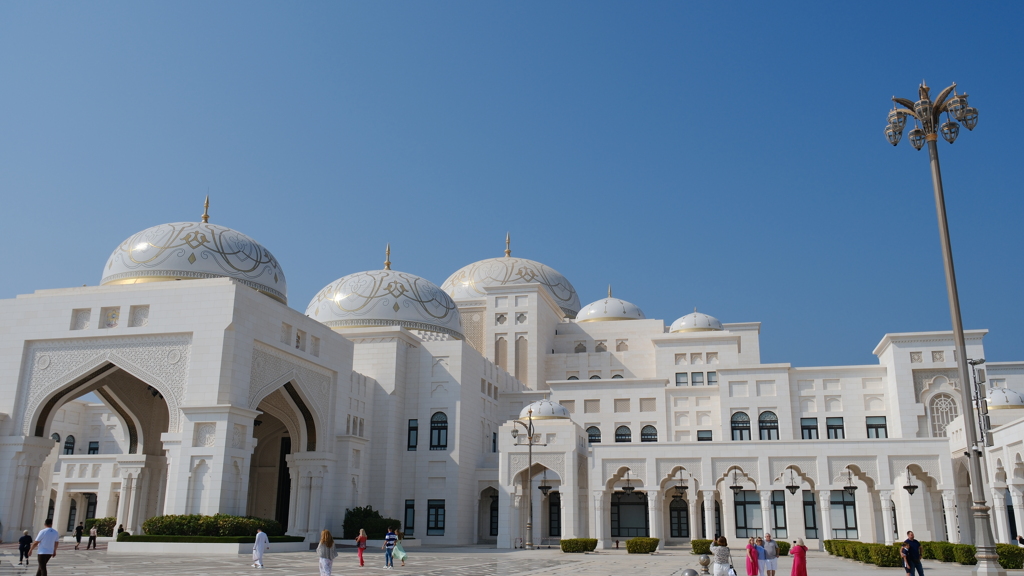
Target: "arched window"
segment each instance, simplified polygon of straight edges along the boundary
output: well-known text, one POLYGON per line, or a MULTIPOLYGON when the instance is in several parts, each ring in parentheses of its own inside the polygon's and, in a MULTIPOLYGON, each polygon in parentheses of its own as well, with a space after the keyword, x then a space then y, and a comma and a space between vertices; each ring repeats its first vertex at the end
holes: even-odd
POLYGON ((581 342, 580 342, 576 344, 574 351, 576 353, 586 353, 586 347, 585 343, 581 342))
POLYGON ((601 442, 601 432, 599 428, 595 426, 587 427, 588 439, 589 443, 593 444, 601 442))
POLYGON ((624 375, 620 374, 616 374, 612 376, 612 379, 622 379, 624 375))
POLYGON ((51 439, 55 441, 54 442, 59 444, 61 439, 60 435, 58 433, 54 433, 51 435, 51 439))
POLYGON ((64 455, 73 455, 75 446, 75 439, 73 435, 69 435, 66 439, 64 445, 64 455))
POLYGON ((745 412, 738 412, 732 415, 731 421, 732 437, 734 441, 751 439, 750 424, 750 418, 745 412))
POLYGON ((575 380, 579 380, 580 379, 576 376, 570 376, 566 379, 571 381, 575 380))
POLYGON ((431 420, 430 445, 430 450, 447 450, 448 422, 446 414, 442 412, 437 412, 432 415, 431 420))
POLYGON ((625 426, 621 426, 616 429, 615 436, 615 441, 618 443, 626 443, 631 442, 631 431, 629 427, 625 426))
POLYGON ((641 442, 657 442, 658 436, 657 429, 651 425, 647 425, 642 428, 641 433, 641 442))
POLYGON ((930 418, 933 437, 946 437, 948 424, 958 416, 958 409, 955 399, 949 394, 942 393, 934 395, 930 403, 930 418))
POLYGON ((590 376, 589 380, 590 379, 601 379, 601 376, 597 374, 590 376))
POLYGON ((761 440, 779 440, 779 425, 777 416, 774 412, 766 411, 759 414, 759 432, 761 440))

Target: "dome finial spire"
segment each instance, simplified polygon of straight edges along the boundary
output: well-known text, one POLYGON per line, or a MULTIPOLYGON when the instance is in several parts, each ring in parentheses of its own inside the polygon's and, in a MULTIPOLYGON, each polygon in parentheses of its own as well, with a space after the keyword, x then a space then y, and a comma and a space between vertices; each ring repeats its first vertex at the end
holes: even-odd
POLYGON ((506 245, 505 254, 506 258, 511 256, 510 243, 510 234, 508 231, 506 234, 506 245))
POLYGON ((204 204, 204 212, 202 216, 202 223, 209 223, 209 216, 208 212, 209 206, 209 195, 207 195, 204 204))
POLYGON ((612 296, 612 291, 611 284, 609 284, 608 287, 608 298, 611 298, 612 296))
POLYGON ((391 270, 390 252, 390 243, 388 243, 386 247, 386 259, 384 263, 384 269, 387 270, 391 270))

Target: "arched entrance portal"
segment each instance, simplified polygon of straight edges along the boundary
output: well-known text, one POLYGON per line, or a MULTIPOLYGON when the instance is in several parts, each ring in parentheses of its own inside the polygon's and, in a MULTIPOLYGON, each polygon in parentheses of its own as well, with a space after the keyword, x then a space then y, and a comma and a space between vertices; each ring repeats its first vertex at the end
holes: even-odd
POLYGON ((254 436, 257 442, 251 462, 246 515, 275 519, 283 525, 287 527, 291 488, 291 480, 286 459, 292 451, 292 436, 286 425, 278 418, 265 411, 254 422, 254 436))

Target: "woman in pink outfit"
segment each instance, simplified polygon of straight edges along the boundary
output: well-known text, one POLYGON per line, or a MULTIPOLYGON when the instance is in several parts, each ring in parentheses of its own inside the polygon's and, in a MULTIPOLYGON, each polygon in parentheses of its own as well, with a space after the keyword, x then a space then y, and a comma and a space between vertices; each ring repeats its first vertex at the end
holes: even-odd
POLYGON ((747 576, 758 576, 759 572, 759 563, 758 565, 759 556, 754 538, 750 538, 746 547, 747 551, 746 558, 746 572, 747 576))
POLYGON ((804 544, 803 539, 797 538, 794 545, 788 553, 793 557, 791 576, 807 576, 806 561, 806 553, 808 549, 804 544))

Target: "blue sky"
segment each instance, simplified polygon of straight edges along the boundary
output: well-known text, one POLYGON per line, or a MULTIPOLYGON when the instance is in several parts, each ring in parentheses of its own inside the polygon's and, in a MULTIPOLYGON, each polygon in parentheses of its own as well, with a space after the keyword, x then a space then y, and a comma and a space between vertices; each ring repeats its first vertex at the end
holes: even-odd
POLYGON ((290 303, 301 311, 322 286, 345 274, 382 266, 384 243, 391 242, 394 267, 439 283, 464 264, 503 253, 505 231, 511 231, 515 255, 545 262, 572 280, 584 304, 602 297, 609 282, 617 295, 670 322, 696 307, 728 322, 761 321, 763 360, 804 366, 875 363, 871 351, 884 333, 950 329, 927 154, 887 144, 882 133, 892 94, 912 98, 922 77, 937 91, 955 80, 980 110, 979 128, 940 148, 965 326, 992 330, 986 342, 988 360, 1024 360, 1020 147, 1024 3, 939 3, 900 12, 890 3, 698 3, 156 2, 0 3, 0 239, 4 244, 0 298, 40 289, 98 283, 107 256, 125 237, 154 224, 198 219, 209 189, 212 221, 248 233, 273 251, 288 275, 290 303))

